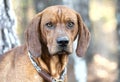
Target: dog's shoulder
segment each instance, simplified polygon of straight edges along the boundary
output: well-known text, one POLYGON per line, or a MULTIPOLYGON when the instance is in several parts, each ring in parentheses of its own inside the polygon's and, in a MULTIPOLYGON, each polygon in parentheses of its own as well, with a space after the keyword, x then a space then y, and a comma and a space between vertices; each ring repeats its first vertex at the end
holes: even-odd
POLYGON ((27 50, 25 45, 23 45, 12 49, 5 53, 1 55, 0 56, 0 67, 2 67, 3 65, 3 67, 8 65, 9 64, 14 63, 17 57, 18 59, 19 56, 23 56, 26 52, 27 50))

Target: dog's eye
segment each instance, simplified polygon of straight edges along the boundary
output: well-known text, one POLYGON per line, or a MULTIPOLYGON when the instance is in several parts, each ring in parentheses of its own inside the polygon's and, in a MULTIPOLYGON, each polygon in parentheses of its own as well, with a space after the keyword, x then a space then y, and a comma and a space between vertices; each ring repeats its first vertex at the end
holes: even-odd
POLYGON ((71 21, 67 23, 67 27, 69 28, 72 28, 74 26, 74 22, 71 22, 71 21))
POLYGON ((53 29, 54 27, 53 23, 51 22, 49 22, 45 24, 48 28, 53 29))

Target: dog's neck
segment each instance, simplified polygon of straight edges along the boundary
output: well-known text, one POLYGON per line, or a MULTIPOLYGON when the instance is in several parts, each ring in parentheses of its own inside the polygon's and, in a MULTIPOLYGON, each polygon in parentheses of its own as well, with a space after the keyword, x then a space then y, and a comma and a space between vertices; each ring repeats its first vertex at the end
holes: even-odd
POLYGON ((53 77, 55 78, 59 78, 61 73, 65 68, 67 64, 68 60, 68 55, 66 54, 57 55, 51 56, 47 54, 42 54, 41 57, 37 58, 37 61, 40 65, 42 69, 43 69, 53 77))

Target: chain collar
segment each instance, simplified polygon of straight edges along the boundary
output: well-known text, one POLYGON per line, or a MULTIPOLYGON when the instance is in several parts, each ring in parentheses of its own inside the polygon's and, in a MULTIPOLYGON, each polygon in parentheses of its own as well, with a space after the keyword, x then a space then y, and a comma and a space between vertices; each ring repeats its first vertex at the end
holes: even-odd
POLYGON ((38 65, 33 58, 33 57, 30 51, 28 51, 28 53, 30 60, 34 67, 37 71, 43 78, 49 82, 63 82, 65 78, 65 76, 67 73, 67 68, 65 66, 65 68, 62 72, 59 79, 56 79, 51 76, 43 70, 42 70, 40 66, 38 66, 38 65))

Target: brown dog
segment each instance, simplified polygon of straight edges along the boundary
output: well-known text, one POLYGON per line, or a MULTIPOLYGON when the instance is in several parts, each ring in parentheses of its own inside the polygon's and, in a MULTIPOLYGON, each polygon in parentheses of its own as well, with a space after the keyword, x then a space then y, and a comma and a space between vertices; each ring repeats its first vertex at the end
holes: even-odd
POLYGON ((78 56, 83 56, 85 53, 87 49, 89 42, 90 38, 90 34, 88 30, 84 24, 79 14, 73 10, 68 8, 64 6, 53 6, 44 10, 35 16, 32 21, 29 25, 27 29, 25 34, 26 38, 26 42, 24 45, 11 50, 0 57, 0 82, 66 82, 66 66, 68 61, 68 57, 70 53, 71 55, 73 48, 73 42, 76 38, 78 35, 78 45, 76 51, 78 56))

